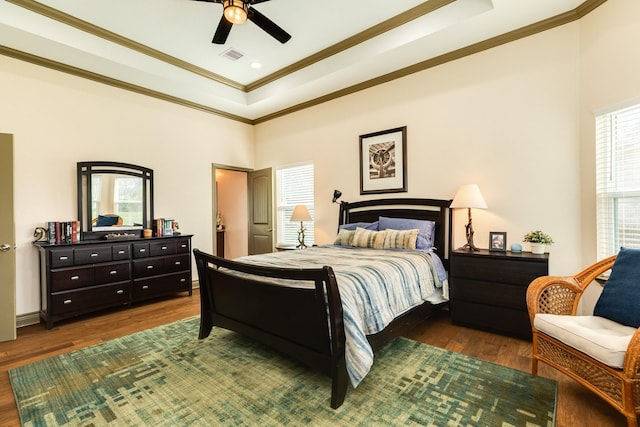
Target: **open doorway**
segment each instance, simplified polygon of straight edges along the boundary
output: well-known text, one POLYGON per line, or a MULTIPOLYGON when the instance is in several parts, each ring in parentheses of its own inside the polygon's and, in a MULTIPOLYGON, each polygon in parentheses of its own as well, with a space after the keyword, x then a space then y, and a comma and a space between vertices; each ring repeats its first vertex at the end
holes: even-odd
POLYGON ((242 170, 229 167, 214 165, 215 189, 214 199, 215 227, 214 233, 215 251, 218 256, 229 259, 248 255, 248 206, 247 202, 248 196, 247 170, 242 170))

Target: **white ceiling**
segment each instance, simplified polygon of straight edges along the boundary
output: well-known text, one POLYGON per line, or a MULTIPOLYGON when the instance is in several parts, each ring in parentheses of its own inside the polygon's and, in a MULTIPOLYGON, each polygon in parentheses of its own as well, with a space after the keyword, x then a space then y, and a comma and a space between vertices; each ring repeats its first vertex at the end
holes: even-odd
POLYGON ((243 120, 257 121, 333 93, 439 56, 539 22, 562 22, 573 19, 577 8, 604 2, 596 0, 398 0, 391 1, 353 0, 272 0, 253 6, 293 36, 289 42, 281 44, 250 21, 233 27, 225 45, 212 44, 211 40, 222 14, 222 4, 187 0, 0 0, 0 46, 22 54, 73 66, 72 72, 83 70, 106 78, 111 82, 123 82, 138 90, 243 120), (233 62, 221 55, 230 48, 245 55, 233 62), (263 65, 259 70, 250 66, 255 60, 263 65))

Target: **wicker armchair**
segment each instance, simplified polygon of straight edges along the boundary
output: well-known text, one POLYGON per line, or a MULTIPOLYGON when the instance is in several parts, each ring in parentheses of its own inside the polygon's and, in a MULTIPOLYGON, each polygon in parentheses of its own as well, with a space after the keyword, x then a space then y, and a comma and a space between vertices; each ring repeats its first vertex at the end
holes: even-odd
POLYGON ((572 277, 562 277, 546 276, 535 279, 528 287, 526 300, 533 331, 532 374, 537 376, 538 360, 545 363, 579 382, 612 405, 627 418, 628 426, 638 427, 637 415, 640 411, 640 327, 635 332, 631 329, 632 336, 624 356, 622 369, 611 367, 576 349, 536 329, 534 325, 536 313, 545 313, 575 316, 580 299, 585 289, 597 277, 612 268, 615 259, 614 255, 597 263, 572 277))

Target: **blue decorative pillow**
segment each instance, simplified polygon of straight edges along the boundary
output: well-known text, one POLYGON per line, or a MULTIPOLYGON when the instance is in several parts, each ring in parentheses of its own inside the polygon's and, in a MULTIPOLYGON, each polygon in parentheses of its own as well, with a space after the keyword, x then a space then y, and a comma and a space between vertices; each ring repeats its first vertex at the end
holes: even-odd
POLYGON ((98 218, 96 225, 97 227, 110 226, 116 225, 120 217, 116 216, 107 216, 99 215, 98 218))
POLYGON ((390 218, 381 216, 379 219, 379 230, 391 229, 398 230, 407 230, 418 229, 419 231, 416 244, 416 249, 431 249, 434 245, 435 235, 434 237, 435 222, 426 220, 422 220, 401 218, 390 218))
POLYGON ((637 328, 640 327, 640 249, 630 249, 622 247, 618 254, 611 271, 610 276, 605 285, 601 295, 596 304, 594 310, 594 315, 606 318, 625 325, 637 328))
POLYGON ((343 224, 339 226, 339 230, 354 230, 354 231, 359 227, 368 230, 378 231, 378 221, 376 221, 371 223, 365 222, 359 222, 353 223, 343 224))

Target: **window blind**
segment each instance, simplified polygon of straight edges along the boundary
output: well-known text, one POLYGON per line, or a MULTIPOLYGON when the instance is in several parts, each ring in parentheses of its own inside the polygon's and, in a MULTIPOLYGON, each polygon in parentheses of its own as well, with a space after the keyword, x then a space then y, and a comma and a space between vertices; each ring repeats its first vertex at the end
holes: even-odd
POLYGON ((640 104, 596 116, 596 175, 598 260, 616 254, 622 246, 632 248, 640 248, 640 104))
MULTIPOLYGON (((308 164, 279 168, 276 172, 277 212, 277 245, 285 245, 298 244, 298 232, 300 228, 300 222, 291 222, 290 218, 296 205, 306 205, 312 219, 315 217, 314 212, 314 193, 313 189, 314 179, 314 168, 312 163, 308 164)), ((312 221, 303 223, 305 230, 305 243, 308 247, 314 244, 314 223, 312 221)))

